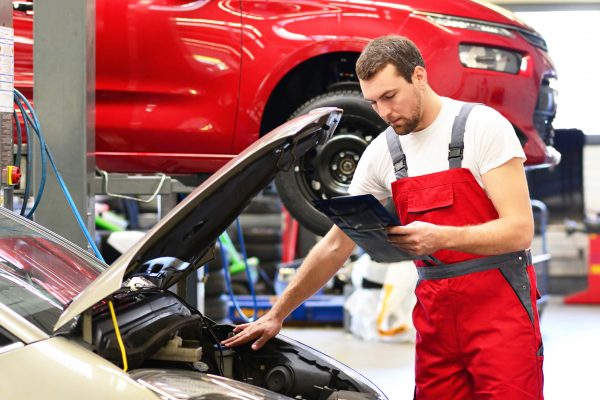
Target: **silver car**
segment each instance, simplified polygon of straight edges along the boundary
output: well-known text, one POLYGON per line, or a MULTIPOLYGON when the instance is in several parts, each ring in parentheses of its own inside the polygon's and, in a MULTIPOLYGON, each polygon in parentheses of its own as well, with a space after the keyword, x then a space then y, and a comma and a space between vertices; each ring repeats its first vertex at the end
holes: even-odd
POLYGON ((257 352, 246 346, 225 350, 218 343, 232 333, 233 326, 216 324, 167 289, 212 258, 216 239, 233 221, 253 196, 281 170, 291 168, 297 159, 329 138, 340 118, 340 109, 320 109, 282 125, 255 143, 204 182, 130 250, 109 267, 51 231, 0 207, 0 398, 5 399, 303 399, 311 400, 356 399, 388 399, 375 385, 353 370, 317 351, 280 334, 257 352))

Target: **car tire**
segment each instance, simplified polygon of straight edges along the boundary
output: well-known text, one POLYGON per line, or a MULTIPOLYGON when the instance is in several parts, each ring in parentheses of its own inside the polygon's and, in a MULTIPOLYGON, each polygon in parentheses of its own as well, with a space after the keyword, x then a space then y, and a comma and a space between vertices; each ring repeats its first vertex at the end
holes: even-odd
POLYGON ((206 277, 205 288, 205 297, 209 298, 219 296, 227 292, 226 280, 223 269, 222 269, 209 272, 206 277))
POLYGON ((220 250, 220 246, 217 244, 214 248, 214 258, 206 264, 206 273, 210 274, 211 272, 216 271, 221 271, 222 269, 222 262, 220 250))
POLYGON ((223 322, 227 320, 229 311, 228 302, 228 295, 222 295, 218 297, 208 298, 205 299, 205 310, 204 314, 209 318, 218 323, 223 322))
MULTIPOLYGON (((282 241, 281 227, 271 227, 265 226, 263 227, 251 226, 242 228, 242 232, 245 244, 280 244, 282 241)), ((229 228, 228 231, 232 241, 239 250, 239 242, 237 233, 237 229, 229 228)))
POLYGON ((367 145, 381 132, 386 129, 387 125, 364 99, 358 90, 337 90, 320 95, 306 102, 292 114, 291 119, 320 107, 341 107, 344 112, 332 138, 309 152, 287 171, 281 171, 275 178, 276 185, 282 201, 292 216, 301 224, 318 235, 324 235, 330 228, 333 223, 313 206, 312 200, 340 196, 346 194, 357 163, 367 145))
POLYGON ((244 210, 243 213, 250 214, 277 214, 281 212, 281 202, 278 196, 270 195, 259 195, 254 197, 248 205, 244 210))
POLYGON ((269 244, 246 244, 246 250, 248 257, 257 257, 261 263, 266 262, 280 261, 282 257, 282 244, 271 243, 269 244))
POLYGON ((281 212, 277 214, 240 214, 239 219, 242 227, 275 227, 281 229, 282 223, 282 219, 281 212))

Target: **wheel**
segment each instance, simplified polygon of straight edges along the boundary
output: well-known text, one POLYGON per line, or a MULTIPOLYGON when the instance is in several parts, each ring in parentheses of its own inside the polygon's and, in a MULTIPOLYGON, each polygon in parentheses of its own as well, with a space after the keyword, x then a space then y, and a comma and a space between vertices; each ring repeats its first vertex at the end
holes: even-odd
POLYGON ((206 264, 206 273, 210 273, 214 271, 218 271, 217 272, 222 270, 222 262, 220 250, 220 246, 217 244, 214 249, 214 259, 213 259, 206 264))
POLYGON ((275 182, 282 201, 292 216, 301 224, 316 234, 324 235, 333 224, 315 208, 311 202, 315 199, 334 197, 347 194, 348 188, 360 157, 370 141, 387 127, 384 121, 380 118, 357 90, 340 90, 323 94, 310 100, 295 111, 291 118, 304 114, 313 109, 320 107, 338 107, 344 110, 341 120, 333 136, 330 140, 310 151, 289 170, 280 172, 276 177, 275 182))
POLYGON ((226 320, 228 316, 229 307, 228 306, 228 299, 227 295, 223 295, 219 297, 210 298, 206 298, 204 303, 205 309, 205 315, 216 322, 222 322, 226 320))
POLYGON ((260 195, 253 198, 243 212, 249 214, 279 214, 281 211, 281 204, 280 199, 276 196, 270 196, 260 195))
MULTIPOLYGON (((280 244, 282 241, 282 233, 280 227, 270 227, 266 226, 262 227, 258 226, 251 226, 247 227, 242 227, 242 232, 245 244, 280 244)), ((237 228, 238 227, 232 226, 227 229, 227 231, 232 241, 239 250, 239 244, 237 228)))
POLYGON ((282 256, 282 246, 280 242, 279 244, 273 243, 269 243, 265 244, 247 244, 246 247, 247 257, 257 257, 261 262, 265 262, 280 261, 282 256))
POLYGON ((240 214, 239 219, 242 227, 273 227, 281 229, 282 223, 282 217, 280 213, 278 214, 240 214))
POLYGON ((223 269, 222 270, 209 272, 207 275, 205 286, 205 297, 210 298, 219 296, 227 292, 226 280, 223 269))

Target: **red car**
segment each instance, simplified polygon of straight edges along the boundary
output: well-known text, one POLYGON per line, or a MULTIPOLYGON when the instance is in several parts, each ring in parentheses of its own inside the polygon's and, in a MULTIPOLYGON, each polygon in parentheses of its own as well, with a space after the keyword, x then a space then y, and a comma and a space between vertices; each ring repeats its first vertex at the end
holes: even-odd
MULTIPOLYGON (((409 36, 423 52, 432 88, 442 95, 492 106, 511 121, 523 143, 530 165, 555 161, 546 147, 553 140, 551 123, 555 113, 554 92, 550 85, 556 76, 544 39, 510 12, 479 0, 381 1, 362 0, 298 1, 237 0, 97 0, 96 162, 100 168, 111 172, 189 174, 211 173, 270 130, 293 116, 319 106, 338 106, 346 111, 333 140, 299 160, 295 168, 278 176, 278 190, 291 213, 313 231, 323 232, 330 223, 313 208, 311 199, 345 194, 363 148, 386 126, 362 98, 353 68, 363 46, 372 38, 393 33, 409 36)), ((31 97, 32 79, 32 12, 22 8, 13 14, 16 33, 15 86, 31 97)))

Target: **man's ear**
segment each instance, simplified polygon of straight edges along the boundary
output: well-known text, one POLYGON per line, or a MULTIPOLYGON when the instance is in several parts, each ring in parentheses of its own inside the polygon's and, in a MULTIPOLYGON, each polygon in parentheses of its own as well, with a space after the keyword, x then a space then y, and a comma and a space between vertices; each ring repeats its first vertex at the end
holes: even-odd
POLYGON ((427 74, 426 69, 420 66, 416 66, 413 72, 412 79, 412 83, 418 86, 423 86, 428 83, 427 82, 427 74))

